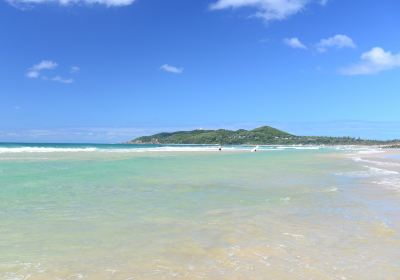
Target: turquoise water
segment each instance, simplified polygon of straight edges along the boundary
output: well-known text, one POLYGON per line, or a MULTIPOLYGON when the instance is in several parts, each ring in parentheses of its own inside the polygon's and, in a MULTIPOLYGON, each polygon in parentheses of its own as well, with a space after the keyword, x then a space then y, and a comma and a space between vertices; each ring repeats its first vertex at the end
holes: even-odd
POLYGON ((378 172, 351 158, 352 150, 315 147, 261 147, 260 152, 250 153, 251 147, 225 147, 219 153, 216 146, 145 146, 72 144, 2 144, 0 150, 0 279, 264 279, 269 275, 268 279, 398 279, 400 275, 400 257, 399 218, 400 208, 398 192, 372 183, 379 180, 396 179, 397 173, 378 172))

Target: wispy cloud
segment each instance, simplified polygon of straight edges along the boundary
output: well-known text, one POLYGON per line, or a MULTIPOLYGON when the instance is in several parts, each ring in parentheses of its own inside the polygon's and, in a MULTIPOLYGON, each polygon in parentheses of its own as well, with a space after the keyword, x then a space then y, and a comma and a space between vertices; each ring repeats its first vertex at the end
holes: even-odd
POLYGON ((210 7, 211 10, 236 9, 239 8, 252 8, 256 10, 255 17, 261 18, 266 21, 284 20, 291 16, 303 11, 308 4, 314 2, 324 5, 328 2, 325 0, 283 0, 217 0, 216 2, 211 4, 210 7))
POLYGON ((54 128, 39 127, 37 128, 16 128, 10 129, 0 128, 0 142, 52 142, 75 143, 119 143, 126 142, 140 136, 149 135, 162 131, 173 131, 191 129, 191 127, 161 127, 153 125, 145 125, 147 126, 124 127, 76 127, 54 128))
MULTIPOLYGON (((65 78, 59 75, 53 76, 54 77, 49 77, 43 74, 43 71, 53 71, 58 67, 58 63, 50 60, 42 60, 42 61, 28 69, 27 74, 26 72, 26 77, 32 79, 39 79, 48 81, 52 81, 66 84, 70 84, 74 82, 74 79, 70 78, 65 78)), ((78 73, 80 70, 80 68, 76 66, 72 66, 71 68, 70 66, 70 73, 78 73)))
POLYGON ((316 46, 318 51, 321 52, 325 52, 330 48, 356 48, 356 45, 352 39, 348 36, 343 34, 338 34, 329 38, 323 39, 321 39, 319 43, 316 46))
POLYGON ((109 7, 118 7, 127 6, 132 4, 136 1, 134 0, 5 0, 11 5, 17 7, 31 6, 43 4, 56 4, 61 6, 78 5, 101 5, 109 7))
POLYGON ((28 69, 28 71, 25 75, 29 78, 39 78, 41 74, 41 71, 46 70, 51 70, 55 69, 58 65, 57 63, 50 60, 42 60, 42 61, 28 69))
POLYGON ((332 136, 341 137, 345 136, 356 137, 360 137, 364 139, 377 139, 381 140, 400 139, 400 121, 372 121, 350 120, 338 120, 336 121, 324 121, 304 122, 300 121, 286 122, 273 122, 271 125, 280 129, 291 132, 296 135, 311 136, 332 136))
POLYGON ((283 41, 285 44, 293 48, 302 49, 307 49, 307 47, 296 37, 292 37, 294 38, 285 38, 283 41))
POLYGON ((183 68, 179 68, 168 64, 165 64, 161 66, 160 69, 161 70, 165 72, 176 74, 182 74, 184 70, 183 68))
POLYGON ((80 67, 76 66, 72 66, 71 68, 70 66, 70 73, 72 73, 72 74, 80 72, 80 67))
POLYGON ((136 125, 133 127, 80 127, 58 128, 19 128, 10 129, 0 128, 0 142, 38 142, 103 143, 118 143, 125 142, 140 136, 149 135, 156 133, 198 129, 201 127, 209 129, 217 129, 221 128, 234 129, 252 129, 266 124, 289 132, 298 135, 313 135, 361 137, 367 139, 400 139, 400 122, 377 122, 342 120, 344 121, 312 122, 303 122, 299 121, 291 122, 263 122, 241 123, 220 123, 185 126, 136 125))
POLYGON ((58 82, 66 84, 70 84, 74 82, 74 80, 70 78, 64 78, 60 76, 56 76, 54 77, 50 80, 57 82, 58 82))
POLYGON ((320 5, 324 6, 328 4, 327 3, 330 1, 328 0, 320 0, 320 5))
POLYGON ((340 73, 346 75, 364 75, 375 74, 387 70, 389 70, 400 67, 400 52, 396 54, 392 54, 390 51, 386 51, 380 47, 373 47, 370 51, 364 52, 361 56, 361 61, 357 63, 350 66, 344 68, 340 70, 340 73))

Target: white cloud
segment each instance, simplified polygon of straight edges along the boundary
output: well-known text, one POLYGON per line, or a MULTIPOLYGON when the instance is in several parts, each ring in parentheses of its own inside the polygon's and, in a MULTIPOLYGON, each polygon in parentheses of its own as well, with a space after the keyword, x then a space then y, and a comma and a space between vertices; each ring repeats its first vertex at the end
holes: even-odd
POLYGON ((74 80, 70 78, 66 79, 68 78, 64 78, 59 76, 56 76, 54 77, 50 80, 57 82, 63 83, 66 84, 70 84, 74 82, 74 80))
POLYGON ((347 67, 340 70, 340 73, 346 75, 366 75, 378 73, 382 71, 389 70, 400 67, 400 52, 396 54, 392 54, 390 51, 386 51, 380 47, 373 47, 369 52, 364 52, 361 56, 361 61, 356 64, 347 67))
POLYGON ((323 52, 327 51, 328 48, 356 48, 356 46, 352 39, 346 35, 342 34, 338 34, 334 36, 329 38, 323 39, 318 43, 316 47, 319 52, 323 52))
POLYGON ((28 78, 39 78, 40 75, 38 71, 30 70, 29 70, 26 75, 28 78))
MULTIPOLYGON (((27 77, 31 79, 37 79, 39 78, 43 80, 57 82, 67 84, 73 83, 75 81, 71 78, 64 78, 58 75, 57 75, 53 77, 49 77, 45 75, 43 75, 42 71, 47 71, 54 70, 58 67, 58 63, 55 62, 50 60, 42 60, 42 61, 28 69, 26 76, 27 77)), ((70 73, 76 73, 80 71, 79 67, 75 66, 74 66, 70 68, 70 73)))
POLYGON ((57 63, 49 60, 44 60, 39 63, 33 66, 32 69, 40 71, 41 70, 48 70, 55 69, 58 65, 57 63))
POLYGON ((42 60, 42 61, 28 69, 28 71, 26 75, 29 78, 39 78, 42 70, 51 70, 55 69, 58 65, 57 63, 49 60, 42 60))
POLYGON ((215 3, 211 4, 210 9, 215 10, 245 8, 252 8, 257 11, 255 16, 263 19, 267 21, 279 20, 283 20, 302 11, 308 3, 316 2, 322 5, 325 5, 327 1, 325 0, 262 0, 217 0, 215 3))
POLYGON ((23 141, 34 142, 52 142, 75 143, 122 143, 143 135, 150 135, 164 131, 173 131, 194 129, 191 127, 161 127, 153 125, 148 125, 144 126, 139 124, 134 127, 79 127, 57 128, 46 128, 46 127, 18 129, 19 128, 8 129, 0 128, 0 142, 19 142, 23 141))
POLYGON ((327 4, 329 0, 320 0, 320 5, 324 6, 327 5, 327 4))
POLYGON ((170 64, 165 64, 161 66, 160 69, 161 70, 165 72, 176 74, 182 74, 184 69, 169 65, 170 64))
POLYGON ((73 4, 94 5, 103 5, 109 7, 117 7, 126 6, 130 5, 136 1, 134 0, 6 0, 9 4, 17 7, 29 5, 28 6, 34 5, 45 4, 57 4, 62 6, 75 5, 73 4))
POLYGON ((70 73, 74 73, 72 74, 77 73, 80 71, 80 67, 76 66, 72 66, 71 68, 70 66, 70 73))
POLYGON ((294 38, 288 38, 284 39, 284 43, 289 46, 293 48, 303 49, 307 49, 307 47, 296 37, 292 37, 294 38))

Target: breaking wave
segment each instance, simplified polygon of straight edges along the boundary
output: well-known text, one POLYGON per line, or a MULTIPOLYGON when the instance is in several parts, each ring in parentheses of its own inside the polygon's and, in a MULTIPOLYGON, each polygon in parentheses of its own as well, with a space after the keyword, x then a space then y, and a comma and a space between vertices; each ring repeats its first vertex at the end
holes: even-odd
MULTIPOLYGON (((19 153, 66 153, 89 152, 102 152, 125 153, 162 152, 218 152, 220 146, 214 145, 116 145, 89 145, 87 146, 67 144, 56 144, 52 146, 50 144, 42 145, 36 145, 31 144, 24 146, 23 145, 17 146, 0 146, 0 154, 19 153)), ((260 146, 258 151, 262 152, 271 151, 298 150, 318 150, 322 148, 319 146, 260 146)), ((255 146, 221 146, 222 151, 251 151, 255 146)))

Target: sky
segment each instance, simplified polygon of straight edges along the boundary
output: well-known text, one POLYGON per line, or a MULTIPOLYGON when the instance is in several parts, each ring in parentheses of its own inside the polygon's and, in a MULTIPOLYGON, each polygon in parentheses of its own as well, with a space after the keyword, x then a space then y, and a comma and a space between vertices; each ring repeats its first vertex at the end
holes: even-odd
POLYGON ((347 1, 343 0, 70 0, 0 0, 0 142, 101 142, 114 143, 157 132, 201 128, 252 128, 263 125, 271 125, 299 135, 320 135, 349 136, 379 139, 400 138, 400 0, 347 1))

